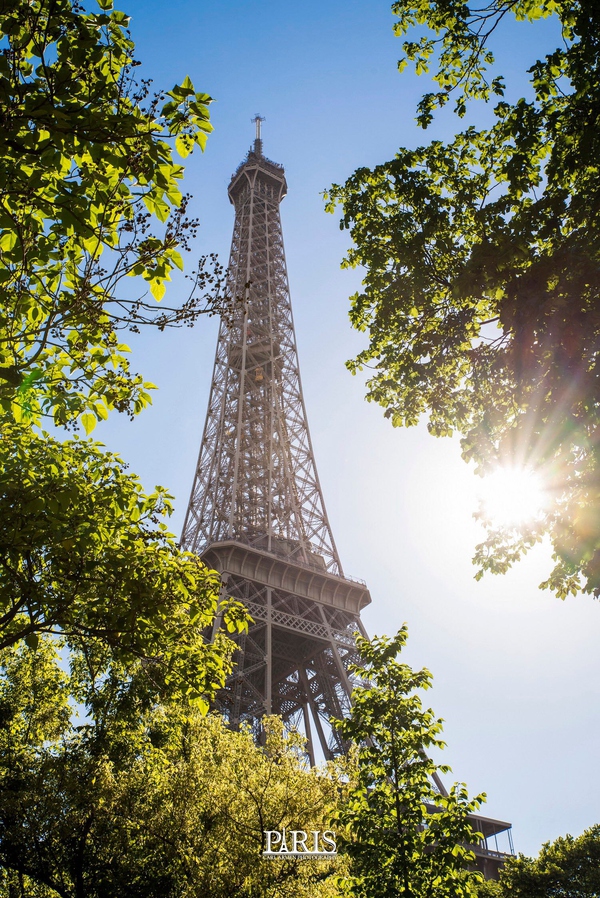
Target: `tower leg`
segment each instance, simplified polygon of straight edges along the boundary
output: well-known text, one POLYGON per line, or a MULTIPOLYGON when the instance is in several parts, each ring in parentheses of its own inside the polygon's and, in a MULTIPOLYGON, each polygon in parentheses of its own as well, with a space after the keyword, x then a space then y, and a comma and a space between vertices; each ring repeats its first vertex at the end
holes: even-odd
POLYGON ((307 744, 307 750, 311 767, 315 767, 315 760, 314 749, 311 730, 309 709, 308 708, 308 702, 303 703, 303 715, 307 744))
POLYGON ((272 694, 273 674, 272 651, 272 590, 268 587, 266 591, 267 597, 267 615, 265 645, 266 661, 266 669, 265 676, 266 680, 265 687, 265 710, 268 715, 272 714, 272 694))
POLYGON ((314 698, 307 675, 304 669, 300 673, 301 682, 304 687, 307 700, 310 706, 317 733, 323 754, 326 760, 331 760, 332 756, 332 752, 327 742, 323 729, 319 711, 314 698))

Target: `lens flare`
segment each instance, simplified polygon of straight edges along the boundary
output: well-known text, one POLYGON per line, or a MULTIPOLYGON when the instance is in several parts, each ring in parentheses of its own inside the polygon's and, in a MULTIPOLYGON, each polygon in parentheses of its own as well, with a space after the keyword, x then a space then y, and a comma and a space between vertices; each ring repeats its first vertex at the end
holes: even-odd
POLYGON ((484 516, 492 525, 502 527, 518 527, 534 521, 542 515, 548 502, 548 495, 539 474, 529 468, 501 467, 492 472, 483 479, 479 492, 481 507, 484 516))

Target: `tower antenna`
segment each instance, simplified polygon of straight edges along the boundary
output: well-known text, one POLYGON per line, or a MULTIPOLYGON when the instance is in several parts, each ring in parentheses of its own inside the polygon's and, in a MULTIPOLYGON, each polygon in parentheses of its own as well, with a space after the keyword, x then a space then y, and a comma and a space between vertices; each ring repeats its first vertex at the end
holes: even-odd
POLYGON ((263 147, 261 136, 261 125, 266 119, 257 113, 251 121, 255 123, 256 127, 256 132, 254 144, 254 152, 258 157, 262 156, 262 145, 263 147))

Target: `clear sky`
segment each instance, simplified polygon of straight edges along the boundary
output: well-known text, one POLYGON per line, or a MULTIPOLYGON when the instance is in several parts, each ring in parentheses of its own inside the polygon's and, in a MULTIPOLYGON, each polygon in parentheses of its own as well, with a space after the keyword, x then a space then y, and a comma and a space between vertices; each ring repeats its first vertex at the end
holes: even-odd
MULTIPOLYGON (((187 167, 186 189, 193 194, 192 212, 203 222, 194 255, 215 251, 227 261, 234 215, 226 193, 230 175, 243 159, 253 137, 252 115, 262 113, 265 155, 285 166, 289 192, 281 208, 306 404, 325 501, 346 573, 366 579, 374 601, 363 617, 370 634, 393 633, 406 620, 411 633, 406 660, 434 672, 434 689, 425 697, 445 720, 446 755, 455 779, 466 781, 471 792, 488 792, 484 813, 513 822, 516 848, 532 855, 543 842, 569 832, 576 835, 600 820, 600 786, 596 773, 600 726, 600 604, 587 596, 561 601, 536 589, 549 568, 548 552, 542 547, 508 575, 474 582, 470 555, 481 534, 473 518, 478 480, 460 459, 457 440, 434 440, 423 427, 393 430, 378 407, 365 403, 362 382, 348 373, 343 364, 364 345, 364 338, 350 330, 347 298, 357 287, 361 275, 338 268, 349 238, 324 211, 320 193, 333 181, 343 181, 357 167, 387 161, 401 144, 411 146, 451 134, 459 125, 447 112, 424 134, 414 124, 414 108, 428 81, 395 70, 401 43, 393 34, 389 0, 306 0, 302 5, 281 0, 123 0, 118 7, 129 13, 142 76, 153 78, 156 88, 169 88, 188 73, 196 87, 217 99, 211 109, 215 128, 204 155, 193 156, 187 167)), ((94 434, 127 460, 149 489, 160 482, 177 497, 173 531, 180 532, 203 429, 217 330, 216 321, 207 319, 188 329, 131 340, 134 367, 159 386, 152 407, 132 423, 116 414, 94 434)), ((500 29, 497 47, 503 72, 516 78, 537 53, 554 47, 556 28, 550 23, 500 29)), ((522 77, 508 94, 510 99, 528 90, 522 77)), ((470 114, 474 123, 490 117, 482 106, 470 114)), ((171 300, 184 295, 183 280, 172 286, 171 300)))

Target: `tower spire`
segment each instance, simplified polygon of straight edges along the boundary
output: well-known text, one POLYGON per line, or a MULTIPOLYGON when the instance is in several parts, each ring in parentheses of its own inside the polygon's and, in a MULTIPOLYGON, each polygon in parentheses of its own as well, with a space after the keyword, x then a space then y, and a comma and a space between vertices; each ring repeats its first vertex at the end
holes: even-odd
POLYGON ((256 132, 254 144, 254 152, 257 157, 262 157, 263 151, 263 144, 261 136, 261 125, 266 119, 257 113, 251 121, 255 123, 256 128, 256 132))

